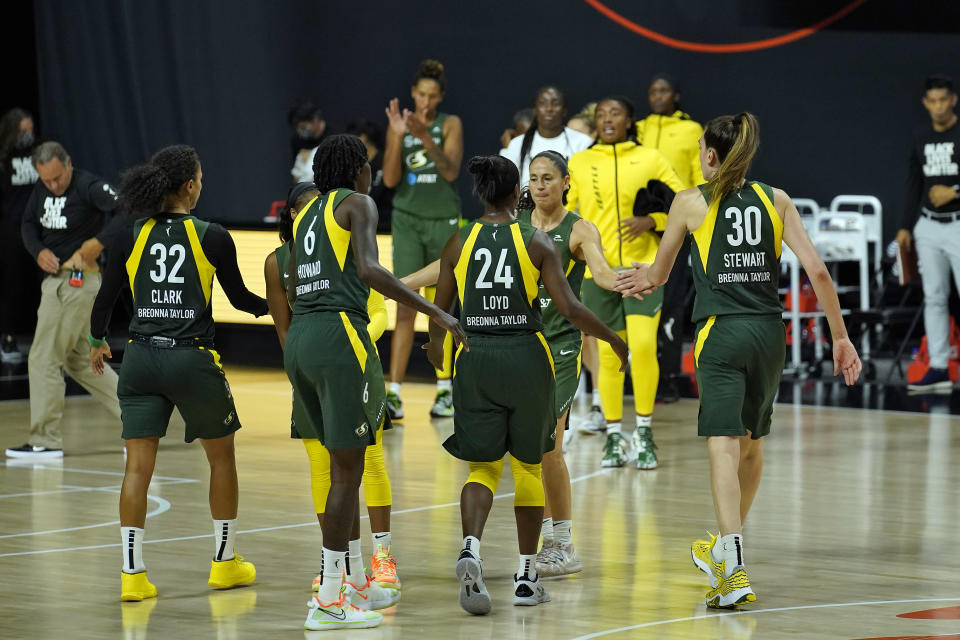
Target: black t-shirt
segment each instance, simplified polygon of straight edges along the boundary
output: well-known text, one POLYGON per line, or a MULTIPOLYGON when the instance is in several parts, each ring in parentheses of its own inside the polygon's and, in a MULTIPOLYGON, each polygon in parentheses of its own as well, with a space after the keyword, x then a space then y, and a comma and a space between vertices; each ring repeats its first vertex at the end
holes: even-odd
POLYGON ((21 231, 25 248, 35 259, 39 252, 45 248, 50 249, 61 262, 67 259, 87 240, 96 236, 103 245, 109 244, 108 239, 99 237, 106 222, 106 214, 111 213, 117 206, 117 193, 111 185, 95 175, 80 169, 74 169, 71 183, 62 196, 54 196, 41 181, 37 182, 24 210, 21 231))
POLYGON ((0 170, 0 192, 2 192, 2 216, 5 221, 20 224, 22 216, 35 184, 38 180, 38 175, 32 163, 33 146, 22 149, 15 149, 11 151, 11 156, 0 170))
POLYGON ((946 213, 960 211, 960 198, 955 199, 939 207, 934 207, 929 198, 929 190, 935 185, 944 185, 952 187, 960 187, 960 171, 957 166, 960 161, 960 122, 945 131, 937 132, 929 124, 914 133, 910 153, 907 186, 907 195, 902 228, 911 229, 916 222, 922 209, 938 213, 946 213))

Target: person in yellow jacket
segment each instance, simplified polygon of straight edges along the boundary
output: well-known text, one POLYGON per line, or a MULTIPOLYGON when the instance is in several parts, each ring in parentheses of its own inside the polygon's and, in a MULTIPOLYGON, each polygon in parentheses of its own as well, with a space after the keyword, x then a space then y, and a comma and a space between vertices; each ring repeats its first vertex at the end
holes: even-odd
MULTIPOLYGON (((683 111, 680 105, 680 89, 674 78, 665 73, 659 73, 652 78, 648 87, 648 97, 651 114, 637 123, 637 138, 643 146, 655 148, 665 155, 687 189, 704 183, 699 156, 699 140, 703 134, 703 127, 683 111)), ((688 323, 687 302, 692 284, 692 276, 689 265, 690 242, 688 237, 682 245, 668 282, 664 287, 664 298, 659 333, 661 380, 659 399, 669 402, 679 399, 678 379, 682 374, 682 346, 688 323)))
MULTIPOLYGON (((632 268, 633 261, 642 262, 655 256, 659 243, 657 232, 665 228, 666 212, 653 212, 648 215, 634 216, 634 204, 639 190, 649 188, 651 181, 658 181, 675 193, 685 187, 666 157, 657 150, 639 145, 635 137, 634 108, 629 98, 615 96, 600 101, 595 109, 599 142, 569 159, 571 186, 568 196, 568 210, 578 209, 580 215, 598 228, 607 261, 612 268, 632 268)), ((637 469, 654 469, 658 464, 650 425, 659 375, 657 356, 657 332, 663 296, 661 289, 639 300, 629 299, 602 289, 587 277, 582 286, 582 302, 627 341, 631 356, 631 375, 635 399, 636 427, 633 436, 633 453, 637 469)), ((606 344, 599 344, 599 387, 607 434, 601 466, 620 467, 627 463, 628 445, 621 432, 624 374, 620 372, 617 357, 606 344)))

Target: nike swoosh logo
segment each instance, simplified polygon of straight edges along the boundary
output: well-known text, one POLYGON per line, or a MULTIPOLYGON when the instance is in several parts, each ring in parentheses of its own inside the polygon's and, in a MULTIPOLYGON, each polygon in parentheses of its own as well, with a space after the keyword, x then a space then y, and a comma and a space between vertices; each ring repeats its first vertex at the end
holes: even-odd
POLYGON ((565 351, 567 350, 562 350, 558 353, 562 356, 569 355, 575 353, 575 350, 565 351))
POLYGON ((346 614, 345 610, 341 609, 340 610, 339 614, 335 613, 327 608, 323 610, 330 616, 334 618, 342 621, 346 619, 346 614))

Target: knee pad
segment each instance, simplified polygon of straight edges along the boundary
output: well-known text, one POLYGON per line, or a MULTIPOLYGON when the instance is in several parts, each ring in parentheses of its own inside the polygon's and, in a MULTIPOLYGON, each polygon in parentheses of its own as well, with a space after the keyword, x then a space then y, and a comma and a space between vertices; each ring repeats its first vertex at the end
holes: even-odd
POLYGON ((486 487, 493 493, 495 493, 502 472, 503 460, 493 462, 469 462, 470 473, 467 479, 466 483, 475 483, 480 484, 486 487))
POLYGON ((542 481, 541 464, 528 464, 511 457, 511 467, 513 474, 515 486, 515 493, 514 506, 525 507, 543 507, 545 503, 545 496, 542 481))
POLYGON ((310 463, 311 492, 316 514, 321 514, 325 512, 325 505, 331 484, 330 473, 330 454, 318 439, 303 439, 302 441, 307 452, 310 463))

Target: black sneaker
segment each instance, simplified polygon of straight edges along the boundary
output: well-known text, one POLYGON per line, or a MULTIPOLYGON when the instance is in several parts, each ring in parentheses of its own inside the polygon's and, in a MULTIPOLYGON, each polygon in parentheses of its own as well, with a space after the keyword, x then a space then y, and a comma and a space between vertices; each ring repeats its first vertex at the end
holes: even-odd
POLYGON ((938 369, 930 368, 919 382, 907 384, 908 391, 915 392, 938 393, 950 393, 953 389, 953 383, 946 369, 938 369))
POLYGON ((5 453, 7 457, 16 458, 33 458, 38 459, 59 458, 63 458, 63 450, 34 446, 28 443, 14 448, 7 448, 5 453))
POLYGON ((16 342, 12 335, 6 334, 0 341, 0 361, 9 364, 17 364, 23 362, 23 355, 20 351, 16 342))

